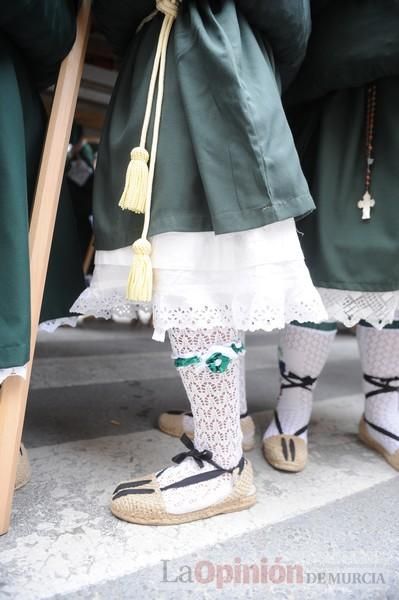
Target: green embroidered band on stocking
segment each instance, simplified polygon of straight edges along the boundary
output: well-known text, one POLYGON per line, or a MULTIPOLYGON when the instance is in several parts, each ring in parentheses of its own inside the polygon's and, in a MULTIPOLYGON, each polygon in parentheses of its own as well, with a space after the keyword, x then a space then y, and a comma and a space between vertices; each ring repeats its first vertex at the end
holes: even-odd
POLYGON ((206 364, 210 370, 214 373, 221 373, 225 372, 231 363, 231 359, 225 355, 219 352, 213 354, 206 360, 206 364))
POLYGON ((224 373, 228 368, 232 360, 238 357, 238 355, 245 352, 245 346, 240 342, 230 344, 232 345, 226 347, 226 355, 221 351, 214 352, 210 355, 208 354, 204 356, 195 355, 190 357, 178 357, 174 359, 175 368, 182 368, 201 364, 207 367, 212 373, 224 373))
POLYGON ((238 343, 233 343, 231 344, 231 348, 238 354, 242 353, 245 351, 245 347, 244 346, 241 342, 236 342, 238 343))
POLYGON ((202 362, 200 358, 201 357, 195 356, 187 358, 176 358, 174 362, 176 368, 186 367, 198 364, 202 362))

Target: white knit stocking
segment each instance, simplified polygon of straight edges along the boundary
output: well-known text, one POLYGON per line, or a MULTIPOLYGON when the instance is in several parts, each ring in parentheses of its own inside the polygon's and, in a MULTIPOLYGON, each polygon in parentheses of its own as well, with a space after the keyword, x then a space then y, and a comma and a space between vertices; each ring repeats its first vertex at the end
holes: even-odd
MULTIPOLYGON (((246 388, 245 356, 245 353, 243 353, 238 356, 239 372, 239 391, 240 411, 240 415, 245 415, 248 409, 247 405, 246 388)), ((191 413, 187 413, 183 415, 183 426, 184 430, 188 433, 194 433, 194 426, 193 417, 191 413)), ((245 334, 240 332, 240 338, 243 345, 245 346, 245 334)))
MULTIPOLYGON (((337 330, 325 330, 288 324, 282 333, 279 346, 281 377, 281 389, 276 409, 283 433, 292 435, 308 424, 311 415, 313 394, 317 379, 325 364, 337 330), (302 378, 305 387, 283 387, 292 383, 300 383, 302 378), (307 382, 305 378, 309 378, 307 382)), ((264 439, 280 433, 274 417, 265 432, 264 439)), ((298 436, 307 441, 307 429, 298 436)))
MULTIPOLYGON (((199 368, 195 365, 180 368, 179 372, 189 399, 193 416, 195 436, 194 441, 195 447, 201 451, 206 449, 212 451, 214 460, 224 468, 231 468, 237 464, 242 455, 240 422, 239 377, 238 355, 236 360, 232 360, 227 370, 222 373, 214 373, 208 368, 199 368)), ((228 347, 239 338, 233 329, 214 328, 207 330, 189 330, 173 329, 169 331, 169 335, 174 355, 180 357, 195 355, 203 355, 209 352, 212 347, 219 346, 228 347)))
MULTIPOLYGON (((398 437, 399 434, 399 327, 380 330, 369 327, 358 325, 357 332, 362 368, 364 375, 374 378, 374 383, 364 380, 364 390, 365 394, 378 390, 382 390, 381 384, 385 385, 380 379, 390 379, 389 386, 398 388, 398 391, 394 391, 373 395, 365 399, 365 417, 369 422, 390 432, 398 437)), ((368 433, 391 454, 399 450, 399 441, 381 433, 368 425, 368 433)))
MULTIPOLYGON (((240 410, 240 414, 243 415, 247 413, 248 408, 247 408, 246 385, 245 359, 245 352, 239 356, 238 360, 239 364, 239 392, 240 410)), ((240 336, 242 344, 245 346, 245 335, 243 332, 240 336)))
MULTIPOLYGON (((194 446, 198 451, 211 450, 213 460, 224 469, 231 469, 238 464, 242 455, 240 419, 239 379, 239 357, 233 358, 224 372, 212 372, 207 366, 195 364, 188 366, 183 366, 178 369, 189 399, 194 423, 194 446)), ((167 510, 172 513, 180 513, 196 510, 215 503, 226 497, 232 491, 232 476, 228 472, 215 478, 193 485, 162 491, 167 510)), ((169 335, 173 352, 175 358, 189 358, 195 356, 206 356, 215 351, 229 348, 240 339, 235 330, 220 328, 214 328, 207 330, 189 330, 173 329, 169 331, 169 335)), ((168 468, 158 477, 161 488, 196 474, 212 470, 212 466, 206 462, 202 468, 191 458, 187 458, 181 464, 168 468)))

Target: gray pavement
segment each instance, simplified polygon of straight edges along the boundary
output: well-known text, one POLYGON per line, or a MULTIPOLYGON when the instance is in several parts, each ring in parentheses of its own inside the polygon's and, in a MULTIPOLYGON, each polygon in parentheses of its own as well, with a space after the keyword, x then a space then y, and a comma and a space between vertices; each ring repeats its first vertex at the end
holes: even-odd
POLYGON ((384 461, 357 442, 356 431, 362 403, 356 340, 350 336, 338 336, 317 391, 311 431, 309 465, 303 473, 292 475, 275 472, 264 462, 260 449, 261 433, 270 416, 278 388, 275 334, 254 334, 247 337, 247 388, 249 408, 256 420, 258 445, 249 455, 255 469, 259 503, 249 511, 176 527, 157 528, 128 525, 113 518, 108 509, 109 496, 115 483, 132 473, 142 474, 164 466, 166 458, 179 451, 180 441, 162 435, 155 427, 157 414, 164 409, 185 407, 184 391, 169 358, 169 346, 152 342, 150 329, 92 321, 75 330, 63 329, 52 335, 40 334, 24 433, 33 468, 32 482, 15 495, 12 527, 8 535, 0 538, 0 598, 28 600, 52 599, 193 598, 376 599, 399 599, 399 533, 398 510, 399 477, 384 461))

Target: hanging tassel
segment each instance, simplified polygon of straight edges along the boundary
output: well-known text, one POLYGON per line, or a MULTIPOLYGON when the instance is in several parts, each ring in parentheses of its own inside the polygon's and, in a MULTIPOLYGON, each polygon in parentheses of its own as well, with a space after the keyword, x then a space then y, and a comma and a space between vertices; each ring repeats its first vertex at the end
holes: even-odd
MULTIPOLYGON (((159 36, 150 82, 141 135, 139 145, 131 151, 130 155, 131 159, 126 172, 125 185, 122 195, 119 202, 119 207, 123 210, 127 209, 139 214, 145 213, 146 204, 148 196, 147 192, 148 186, 149 171, 148 167, 149 155, 145 147, 150 123, 152 108, 161 58, 165 27, 164 22, 159 36)), ((153 18, 157 11, 149 16, 153 18)))
POLYGON ((145 148, 137 147, 130 152, 131 159, 127 170, 124 189, 118 206, 124 210, 126 209, 139 214, 144 214, 147 196, 148 178, 148 168, 149 154, 145 148))
POLYGON ((132 246, 134 256, 128 280, 127 291, 127 299, 139 302, 147 302, 151 301, 152 295, 152 273, 151 252, 152 250, 150 242, 146 239, 140 238, 132 246))
POLYGON ((139 147, 132 150, 130 163, 127 172, 125 189, 119 204, 122 208, 128 208, 136 212, 144 212, 144 223, 141 237, 133 245, 133 260, 127 284, 127 299, 137 302, 150 302, 152 298, 153 277, 151 257, 152 248, 148 238, 150 223, 153 184, 159 136, 164 89, 167 51, 169 39, 172 27, 177 16, 180 0, 156 0, 157 10, 164 14, 164 18, 160 32, 151 77, 141 138, 139 147), (158 83, 157 95, 156 99, 150 162, 147 169, 149 157, 145 147, 150 119, 153 107, 156 83, 158 83))

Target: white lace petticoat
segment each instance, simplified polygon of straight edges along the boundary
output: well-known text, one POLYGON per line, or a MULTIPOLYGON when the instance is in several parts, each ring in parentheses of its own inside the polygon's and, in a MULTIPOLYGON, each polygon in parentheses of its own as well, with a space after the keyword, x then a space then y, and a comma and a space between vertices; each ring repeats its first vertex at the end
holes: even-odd
MULTIPOLYGON (((166 233, 152 237, 152 259, 154 271, 154 290, 152 303, 154 326, 153 340, 163 341, 167 330, 171 328, 201 329, 222 326, 247 331, 263 330, 268 331, 278 328, 293 320, 319 322, 327 316, 317 292, 312 283, 304 261, 293 218, 257 229, 217 236, 211 232, 191 233, 166 233)), ((112 251, 97 251, 95 261, 95 269, 90 287, 84 291, 72 307, 70 311, 110 319, 114 308, 123 306, 134 313, 138 306, 125 300, 126 283, 132 259, 131 246, 112 251)))
POLYGON ((347 327, 352 327, 362 320, 366 321, 374 327, 380 329, 395 320, 399 320, 399 290, 395 291, 381 292, 353 291, 325 288, 318 288, 321 297, 328 314, 330 320, 339 321, 347 327))

